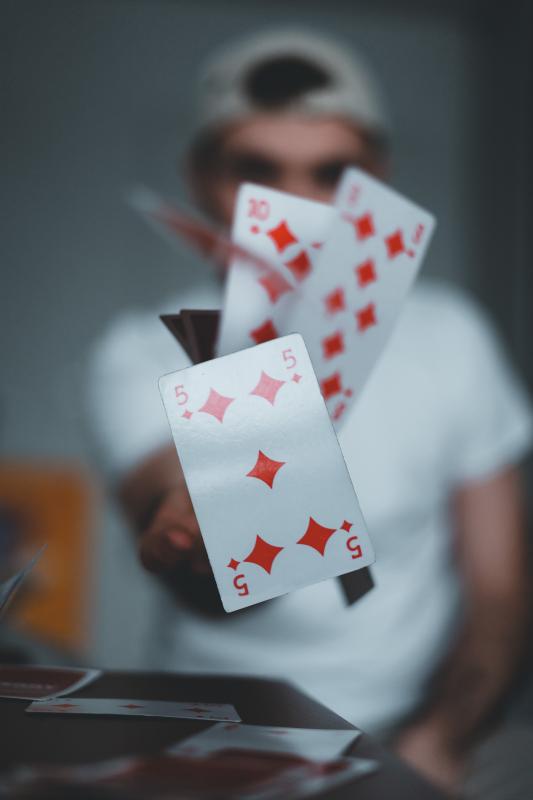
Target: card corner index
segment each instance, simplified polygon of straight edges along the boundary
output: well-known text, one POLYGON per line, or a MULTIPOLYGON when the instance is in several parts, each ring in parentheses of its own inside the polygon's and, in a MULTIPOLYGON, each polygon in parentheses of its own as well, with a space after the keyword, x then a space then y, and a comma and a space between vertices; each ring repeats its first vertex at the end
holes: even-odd
POLYGON ((162 396, 164 396, 164 392, 170 383, 171 384, 176 380, 178 376, 191 369, 191 367, 196 365, 188 365, 179 370, 175 370, 171 372, 166 373, 159 377, 157 381, 159 390, 162 396))

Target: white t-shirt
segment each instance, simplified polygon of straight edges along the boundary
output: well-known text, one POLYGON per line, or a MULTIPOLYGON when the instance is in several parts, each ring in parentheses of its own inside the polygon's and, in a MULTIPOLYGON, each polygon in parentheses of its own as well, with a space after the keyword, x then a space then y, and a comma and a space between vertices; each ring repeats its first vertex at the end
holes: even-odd
MULTIPOLYGON (((386 729, 417 705, 426 682, 449 642, 461 594, 453 567, 448 503, 452 487, 469 480, 483 478, 519 460, 531 444, 532 424, 528 401, 521 386, 511 370, 486 319, 465 296, 441 284, 420 282, 410 295, 393 336, 339 437, 377 555, 372 569, 376 587, 353 607, 346 607, 337 580, 329 580, 266 603, 247 613, 210 618, 173 604, 158 624, 161 666, 182 671, 251 674, 289 679, 352 722, 371 732, 386 729)), ((94 350, 89 388, 92 419, 110 468, 119 474, 171 438, 157 388, 157 378, 189 363, 154 313, 129 313, 116 322, 94 350)), ((217 307, 217 293, 205 291, 178 299, 172 307, 217 307)))

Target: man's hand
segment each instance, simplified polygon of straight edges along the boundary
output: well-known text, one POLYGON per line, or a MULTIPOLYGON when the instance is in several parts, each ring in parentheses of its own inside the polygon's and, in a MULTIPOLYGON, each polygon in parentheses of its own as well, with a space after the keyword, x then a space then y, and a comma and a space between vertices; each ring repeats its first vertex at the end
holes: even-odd
POLYGON ((198 525, 186 486, 182 485, 165 492, 145 530, 140 532, 139 551, 141 561, 147 570, 162 575, 174 572, 179 565, 187 562, 192 572, 199 574, 207 574, 211 571, 198 525))
POLYGON ((139 551, 141 560, 145 568, 166 578, 182 565, 187 565, 194 574, 210 574, 210 567, 179 461, 174 446, 170 445, 153 454, 126 476, 118 490, 120 502, 139 538, 139 551))
POLYGON ((456 490, 454 506, 457 567, 463 583, 463 619, 454 643, 433 678, 431 689, 417 722, 407 726, 398 737, 396 747, 398 754, 435 783, 449 790, 456 788, 472 745, 484 734, 508 687, 520 658, 527 618, 527 560, 524 531, 524 503, 518 471, 509 468, 481 482, 466 484, 456 490))
POLYGON ((464 774, 465 766, 465 759, 454 753, 446 744, 436 728, 428 724, 422 723, 411 727, 403 731, 395 745, 395 749, 398 755, 431 782, 453 796, 460 785, 464 774))

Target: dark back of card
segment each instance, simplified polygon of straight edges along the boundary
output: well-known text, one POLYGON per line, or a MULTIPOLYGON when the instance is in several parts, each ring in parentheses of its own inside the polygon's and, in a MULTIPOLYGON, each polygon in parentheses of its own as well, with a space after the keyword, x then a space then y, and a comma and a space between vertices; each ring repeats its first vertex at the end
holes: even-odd
POLYGON ((181 312, 177 314, 172 314, 160 315, 160 318, 163 323, 189 356, 194 363, 192 342, 190 342, 187 334, 181 312))
POLYGON ((215 348, 217 337, 220 318, 220 310, 213 310, 182 309, 181 313, 186 333, 192 345, 195 356, 194 363, 200 363, 209 360, 214 359, 216 355, 215 348))

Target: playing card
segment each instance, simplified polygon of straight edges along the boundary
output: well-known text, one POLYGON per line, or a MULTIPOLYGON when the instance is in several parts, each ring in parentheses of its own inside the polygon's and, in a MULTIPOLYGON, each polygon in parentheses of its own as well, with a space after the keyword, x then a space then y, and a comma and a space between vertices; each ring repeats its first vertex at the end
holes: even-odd
POLYGON ((45 543, 37 552, 28 563, 27 565, 20 570, 13 576, 6 581, 0 584, 0 617, 2 617, 19 587, 43 555, 47 546, 45 543))
POLYGON ((269 272, 272 268, 271 264, 253 251, 246 248, 231 240, 226 234, 209 223, 194 216, 190 212, 182 210, 146 187, 138 187, 128 194, 128 202, 150 224, 171 243, 183 242, 211 261, 217 272, 224 274, 231 259, 236 258, 242 259, 253 270, 269 272))
POLYGON ((177 314, 168 314, 160 315, 160 319, 168 330, 177 341, 194 364, 193 349, 193 345, 189 338, 188 333, 185 329, 184 321, 180 312, 177 314))
POLYGON ((225 611, 232 611, 368 565, 375 559, 360 508, 301 335, 295 334, 167 375, 160 379, 161 394, 198 522, 225 611))
POLYGON ((193 363, 198 363, 215 358, 215 345, 220 317, 220 311, 216 310, 182 309, 181 314, 184 324, 186 330, 192 345, 193 359, 193 363))
POLYGON ((352 403, 356 400, 391 333, 408 290, 415 277, 428 246, 435 223, 432 215, 359 169, 351 168, 344 173, 337 195, 335 215, 315 269, 302 287, 298 301, 287 308, 281 332, 298 331, 304 338, 330 414, 336 427, 340 425, 352 403))
POLYGON ((281 327, 288 311, 296 301, 302 288, 313 273, 317 259, 335 213, 331 206, 319 203, 253 184, 243 184, 239 191, 232 230, 232 239, 236 245, 254 253, 276 268, 276 272, 267 273, 250 269, 250 261, 237 257, 233 258, 228 276, 216 354, 224 355, 292 331, 281 327))
POLYGON ((30 700, 48 700, 67 695, 79 690, 95 680, 101 674, 101 670, 75 668, 5 664, 0 666, 0 697, 30 700))
POLYGON ((0 790, 4 789, 7 794, 20 791, 34 793, 46 792, 46 797, 59 796, 77 796, 76 787, 90 787, 92 796, 143 798, 149 797, 153 800, 167 800, 181 798, 188 800, 218 800, 229 797, 239 800, 298 800, 354 780, 376 770, 376 762, 364 759, 343 758, 332 761, 318 762, 278 753, 255 752, 239 749, 225 752, 215 752, 200 758, 162 755, 117 758, 104 761, 71 765, 37 765, 19 766, 0 780, 0 790))
POLYGON ((360 731, 353 729, 314 729, 271 726, 239 725, 219 723, 169 747, 166 752, 173 755, 203 756, 216 751, 240 749, 262 752, 281 753, 300 756, 310 760, 324 761, 339 757, 351 746, 360 735, 360 731))
POLYGON ((206 703, 189 701, 185 702, 116 698, 86 698, 72 697, 67 700, 40 701, 34 702, 27 708, 25 712, 32 713, 85 715, 161 717, 213 721, 240 722, 240 718, 233 706, 229 704, 206 703))

